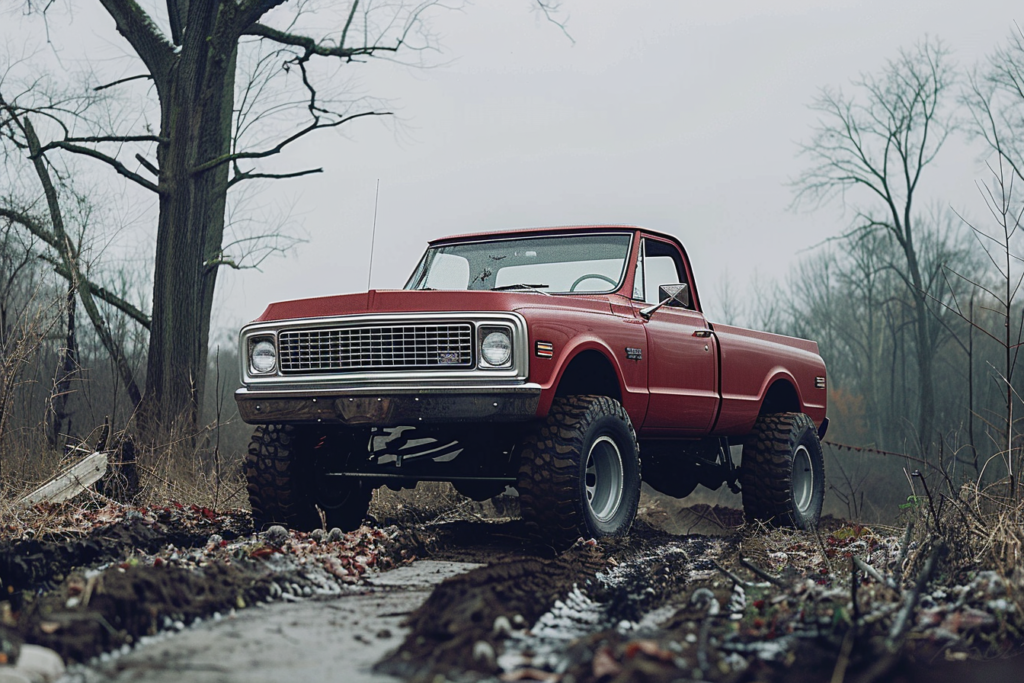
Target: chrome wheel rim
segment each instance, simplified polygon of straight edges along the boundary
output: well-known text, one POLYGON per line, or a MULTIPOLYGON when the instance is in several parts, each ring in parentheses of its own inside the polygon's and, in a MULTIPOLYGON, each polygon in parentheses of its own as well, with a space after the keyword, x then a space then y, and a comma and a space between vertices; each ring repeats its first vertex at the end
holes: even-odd
POLYGON ((587 503, 594 517, 600 522, 608 522, 616 513, 622 501, 624 476, 621 452, 614 440, 607 436, 601 436, 593 443, 587 456, 585 475, 585 490, 587 503))
POLYGON ((814 480, 809 450, 801 444, 796 450, 793 460, 792 483, 794 506, 797 512, 803 514, 809 510, 814 492, 814 480))

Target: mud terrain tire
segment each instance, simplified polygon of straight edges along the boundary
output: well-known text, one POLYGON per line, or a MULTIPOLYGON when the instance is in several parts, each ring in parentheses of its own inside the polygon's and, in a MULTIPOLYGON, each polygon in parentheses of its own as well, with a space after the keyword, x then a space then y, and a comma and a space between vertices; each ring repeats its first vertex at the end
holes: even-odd
POLYGON ((787 526, 799 529, 812 529, 817 526, 822 508, 824 488, 824 473, 822 449, 815 425, 809 417, 802 413, 780 413, 760 416, 744 445, 740 475, 745 516, 748 522, 763 521, 778 526, 787 526))
POLYGON ((555 398, 546 420, 540 428, 526 439, 521 452, 517 485, 523 518, 531 535, 559 549, 569 546, 578 538, 593 538, 627 535, 637 510, 641 485, 640 464, 635 433, 629 417, 619 402, 611 398, 597 395, 580 395, 555 398))
POLYGON ((244 463, 244 468, 254 524, 257 529, 279 523, 302 532, 322 528, 321 511, 328 529, 336 527, 346 531, 357 528, 365 517, 373 490, 358 480, 343 480, 337 483, 332 482, 330 491, 323 491, 324 478, 317 473, 317 459, 326 442, 326 437, 291 425, 263 425, 255 429, 244 463))

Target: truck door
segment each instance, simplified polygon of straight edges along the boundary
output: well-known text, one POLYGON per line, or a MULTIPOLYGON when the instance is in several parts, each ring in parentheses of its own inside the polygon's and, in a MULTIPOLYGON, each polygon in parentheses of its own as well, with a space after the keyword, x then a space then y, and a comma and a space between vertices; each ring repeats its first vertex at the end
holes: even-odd
MULTIPOLYGON (((647 434, 694 436, 706 434, 710 428, 719 400, 717 389, 718 353, 714 336, 705 336, 709 328, 702 313, 674 302, 660 308, 644 323, 647 335, 649 406, 642 429, 647 434)), ((678 283, 691 283, 677 248, 673 244, 647 237, 642 241, 634 284, 634 310, 659 302, 658 291, 661 285, 678 283)))

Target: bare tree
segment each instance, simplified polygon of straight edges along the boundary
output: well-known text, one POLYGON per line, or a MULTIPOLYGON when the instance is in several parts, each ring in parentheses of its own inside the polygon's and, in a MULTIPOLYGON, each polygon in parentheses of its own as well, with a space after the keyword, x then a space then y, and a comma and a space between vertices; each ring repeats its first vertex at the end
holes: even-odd
POLYGON ((9 102, 0 92, 0 133, 11 144, 24 151, 39 184, 46 209, 41 216, 30 207, 19 207, 15 198, 3 198, 0 202, 0 218, 18 224, 47 246, 52 251, 39 255, 51 264, 56 272, 68 281, 72 291, 76 292, 103 345, 116 364, 121 378, 134 404, 138 405, 141 400, 141 393, 123 350, 110 332, 108 322, 99 309, 97 301, 104 300, 127 313, 144 325, 149 326, 149 318, 129 303, 85 277, 79 245, 68 233, 59 182, 55 181, 39 140, 28 114, 15 103, 9 102))
MULTIPOLYGON (((225 213, 229 188, 254 179, 294 178, 321 171, 317 168, 269 170, 266 163, 302 138, 321 130, 338 128, 358 118, 388 115, 386 109, 371 101, 332 96, 332 82, 325 63, 342 67, 374 58, 391 59, 400 54, 414 55, 435 46, 423 17, 440 3, 436 0, 350 0, 343 4, 312 0, 168 0, 155 16, 133 0, 99 0, 138 60, 136 73, 96 87, 133 90, 144 102, 140 110, 157 112, 158 125, 150 128, 142 114, 125 123, 116 117, 84 135, 58 121, 58 135, 42 142, 36 156, 56 153, 81 155, 102 164, 156 197, 159 205, 146 383, 139 412, 140 429, 150 440, 184 418, 184 433, 195 427, 204 388, 214 291, 221 266, 237 267, 240 261, 225 249, 225 213), (260 119, 273 125, 255 125, 260 119)), ((557 1, 537 0, 539 11, 559 25, 557 1)), ((54 11, 52 3, 28 6, 32 11, 54 11)))
POLYGON ((37 277, 37 262, 34 255, 35 239, 30 235, 25 235, 23 231, 17 230, 14 222, 4 217, 0 217, 0 349, 4 346, 6 341, 12 333, 13 321, 19 317, 27 299, 26 292, 34 287, 37 277))
POLYGON ((989 300, 981 307, 996 314, 1000 329, 991 329, 979 323, 972 305, 966 314, 960 305, 957 311, 977 330, 997 343, 1003 350, 1003 366, 998 374, 1005 385, 1003 432, 1005 439, 1005 455, 1012 490, 1016 489, 1021 463, 1014 463, 1013 434, 1015 395, 1013 377, 1024 332, 1024 312, 1019 325, 1014 324, 1014 304, 1022 282, 1019 272, 1022 260, 1010 243, 1020 231, 1024 207, 1018 185, 1024 182, 1024 30, 1016 24, 1005 44, 998 47, 983 65, 972 72, 962 95, 970 116, 970 132, 985 143, 988 150, 995 158, 989 162, 991 181, 978 184, 996 230, 988 231, 965 219, 988 258, 994 278, 984 283, 966 277, 989 300))
POLYGON ((955 76, 946 47, 939 41, 926 39, 910 50, 902 50, 896 59, 888 61, 878 75, 866 75, 854 82, 856 97, 831 88, 823 88, 811 108, 820 113, 819 123, 810 141, 800 148, 810 167, 794 181, 798 202, 805 200, 820 203, 837 198, 856 201, 857 219, 853 233, 863 230, 883 229, 893 237, 903 258, 897 273, 906 284, 912 301, 919 396, 918 437, 924 445, 934 438, 935 403, 933 373, 937 321, 932 314, 925 275, 920 260, 921 225, 915 204, 923 171, 935 160, 954 124, 950 105, 955 76))
POLYGON ((972 72, 962 96, 970 115, 970 131, 985 142, 988 148, 1002 158, 1001 165, 1006 164, 1018 178, 1024 179, 1024 31, 1018 26, 1010 35, 1006 45, 997 48, 984 66, 972 72))
MULTIPOLYGON (((985 281, 973 274, 966 274, 958 267, 948 268, 952 276, 971 285, 983 298, 984 308, 995 315, 995 325, 992 329, 975 315, 972 296, 970 305, 956 297, 946 307, 983 335, 996 343, 1003 353, 1002 367, 995 371, 1005 398, 1003 423, 1001 429, 1005 447, 1003 451, 1012 496, 1016 496, 1020 465, 1020 451, 1014 449, 1014 408, 1021 403, 1013 385, 1020 349, 1024 344, 1024 315, 1014 311, 1024 278, 1023 260, 1015 251, 1013 243, 1024 227, 1024 203, 1020 200, 1014 184, 1015 172, 1004 156, 998 155, 999 166, 991 167, 992 179, 990 183, 978 183, 995 230, 987 230, 964 218, 964 223, 971 229, 990 265, 992 277, 985 281)), ((973 466, 979 470, 976 455, 973 466)))
POLYGON ((743 307, 740 293, 736 291, 735 282, 726 269, 720 276, 716 290, 718 301, 718 313, 716 321, 729 325, 740 325, 743 321, 743 307))

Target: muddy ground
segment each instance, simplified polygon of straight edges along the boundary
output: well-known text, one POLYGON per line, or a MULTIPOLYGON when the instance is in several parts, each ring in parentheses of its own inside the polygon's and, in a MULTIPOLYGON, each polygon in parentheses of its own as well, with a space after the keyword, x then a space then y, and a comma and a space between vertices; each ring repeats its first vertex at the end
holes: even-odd
POLYGON ((254 534, 248 515, 173 504, 134 509, 112 506, 36 511, 6 528, 0 541, 2 659, 14 661, 20 641, 57 650, 82 680, 167 680, 156 674, 218 681, 250 661, 250 679, 345 679, 346 664, 407 680, 673 681, 678 680, 760 681, 1017 680, 1024 663, 1010 658, 1022 647, 1021 586, 1024 576, 946 567, 942 545, 918 534, 903 550, 901 530, 869 529, 829 518, 818 535, 744 528, 740 512, 648 497, 629 540, 580 543, 560 553, 529 540, 518 520, 477 511, 440 523, 381 524, 352 533, 295 533, 280 528, 254 534), (286 643, 296 658, 290 666, 259 643, 286 643), (423 581, 422 561, 439 563, 432 579, 423 581), (221 659, 229 649, 239 654, 230 666, 221 659), (853 556, 865 562, 871 571, 853 567, 853 556))

